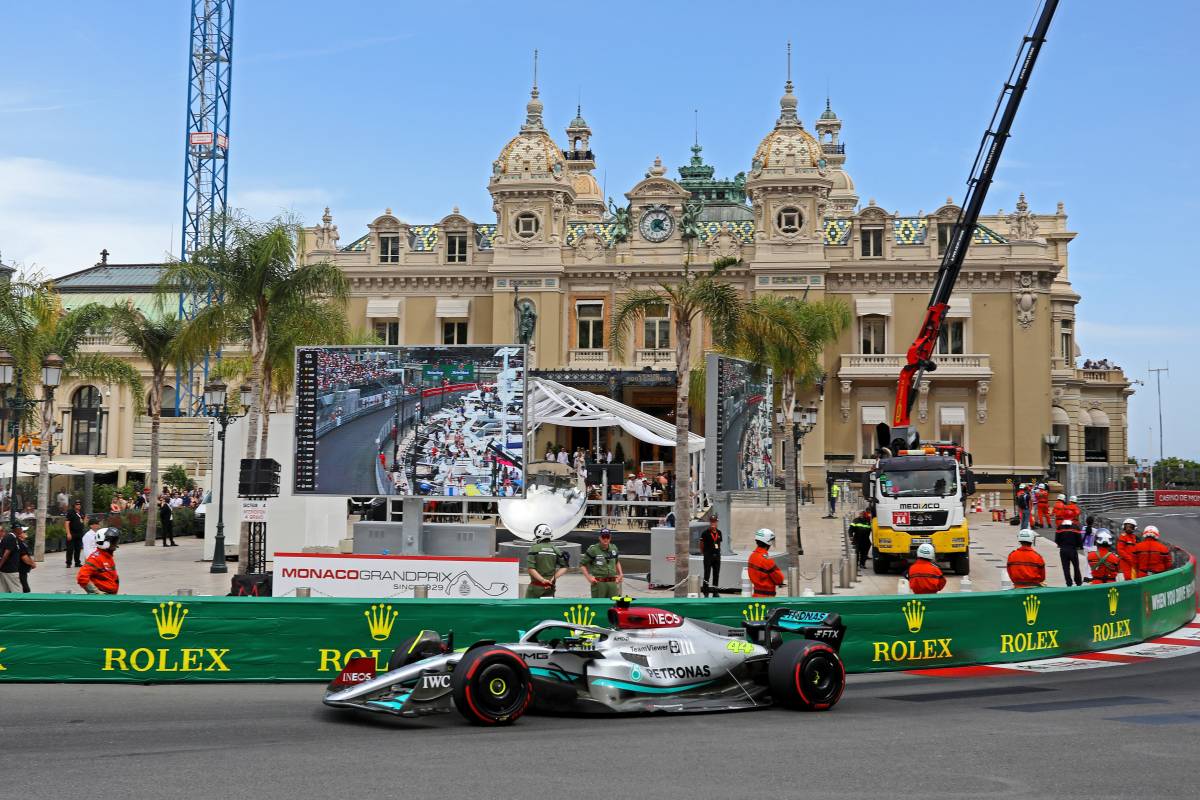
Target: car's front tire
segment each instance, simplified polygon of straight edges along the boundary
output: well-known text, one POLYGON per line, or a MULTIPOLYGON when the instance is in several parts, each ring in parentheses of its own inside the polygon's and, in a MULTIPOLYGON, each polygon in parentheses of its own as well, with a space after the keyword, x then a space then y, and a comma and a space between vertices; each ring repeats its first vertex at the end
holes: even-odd
POLYGON ((528 708, 533 698, 532 683, 529 669, 522 658, 506 648, 486 644, 468 651, 454 668, 450 678, 456 708, 471 723, 483 725, 503 725, 510 724, 520 718, 528 708))
POLYGON ((819 711, 829 709, 839 701, 845 687, 845 673, 843 664, 835 651, 824 643, 805 640, 790 640, 781 645, 771 659, 768 671, 769 684, 774 702, 784 707, 799 710, 819 711))

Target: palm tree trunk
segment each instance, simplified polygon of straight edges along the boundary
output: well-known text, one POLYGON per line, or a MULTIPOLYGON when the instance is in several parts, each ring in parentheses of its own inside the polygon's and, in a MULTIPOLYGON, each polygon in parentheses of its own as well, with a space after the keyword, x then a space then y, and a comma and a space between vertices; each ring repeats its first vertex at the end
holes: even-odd
POLYGON ((268 443, 271 407, 273 398, 272 381, 272 370, 268 365, 264 370, 262 381, 262 420, 259 447, 259 458, 267 458, 268 443))
POLYGON ((690 320, 679 321, 676 326, 677 348, 677 384, 676 437, 674 465, 675 475, 675 596, 684 597, 687 593, 686 583, 690 566, 691 479, 688 445, 689 433, 689 397, 691 364, 690 353, 690 320))
MULTIPOLYGON (((42 418, 39 454, 38 499, 35 514, 35 528, 34 559, 39 562, 44 561, 47 517, 47 509, 49 502, 49 476, 50 444, 54 434, 53 413, 53 389, 46 389, 46 400, 42 405, 42 418)), ((16 502, 14 497, 10 502, 16 502)), ((14 447, 18 444, 14 440, 14 447)))
MULTIPOLYGON (((259 416, 262 412, 262 403, 263 389, 262 385, 267 349, 267 334, 266 321, 256 315, 251 324, 251 374, 250 378, 251 400, 247 418, 247 432, 244 458, 254 458, 259 435, 259 416)), ((238 548, 237 574, 246 574, 249 566, 249 524, 241 521, 238 548)))
POLYGON ((150 400, 151 428, 150 451, 150 471, 148 484, 150 491, 145 508, 146 522, 145 546, 154 546, 156 541, 158 509, 157 502, 160 477, 159 472, 161 414, 161 398, 165 374, 157 370, 154 373, 150 400))
MULTIPOLYGON (((795 407, 795 377, 790 371, 785 371, 782 377, 781 396, 784 420, 784 437, 783 448, 785 455, 785 548, 791 559, 792 565, 797 565, 801 550, 800 543, 797 496, 796 495, 798 468, 793 416, 795 407)), ((794 591, 797 587, 789 587, 794 591)))

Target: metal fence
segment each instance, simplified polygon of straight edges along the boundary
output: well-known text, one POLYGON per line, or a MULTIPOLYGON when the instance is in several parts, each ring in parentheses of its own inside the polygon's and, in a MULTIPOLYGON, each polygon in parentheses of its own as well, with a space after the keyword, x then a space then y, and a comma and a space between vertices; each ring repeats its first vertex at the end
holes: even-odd
POLYGON ((1071 463, 1059 465, 1060 479, 1064 485, 1064 494, 1081 496, 1133 491, 1137 488, 1136 465, 1089 464, 1071 463))

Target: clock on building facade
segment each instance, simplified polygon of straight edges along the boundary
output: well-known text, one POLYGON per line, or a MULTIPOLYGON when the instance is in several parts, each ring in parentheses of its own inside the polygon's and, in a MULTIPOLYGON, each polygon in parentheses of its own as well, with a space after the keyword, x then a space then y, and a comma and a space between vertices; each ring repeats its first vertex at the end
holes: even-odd
POLYGON ((651 242, 657 243, 665 241, 671 236, 675 226, 674 220, 669 211, 661 207, 657 207, 646 211, 642 216, 639 223, 639 229, 644 239, 651 242))

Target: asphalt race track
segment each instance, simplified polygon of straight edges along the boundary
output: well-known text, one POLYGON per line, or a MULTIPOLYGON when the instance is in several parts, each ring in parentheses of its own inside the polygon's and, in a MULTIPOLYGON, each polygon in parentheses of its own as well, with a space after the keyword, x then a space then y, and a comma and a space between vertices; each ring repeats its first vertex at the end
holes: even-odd
MULTIPOLYGON (((778 710, 703 715, 590 718, 528 716, 506 729, 470 727, 455 714, 415 721, 341 713, 320 705, 320 685, 5 685, 1 691, 9 764, 0 797, 335 798, 374 796, 494 798, 532 795, 553 798, 834 798, 1180 798, 1196 793, 1191 772, 1200 749, 1200 657, 1196 655, 1064 673, 957 679, 900 674, 853 676, 840 704, 831 712, 808 714, 778 710)), ((1129 514, 1160 527, 1166 539, 1200 551, 1200 512, 1163 509, 1129 514)))
MULTIPOLYGON (((318 440, 317 455, 319 462, 316 491, 323 494, 360 495, 377 495, 375 471, 377 456, 375 441, 380 429, 387 420, 395 417, 396 409, 393 405, 351 421, 328 432, 318 440)), ((412 402, 413 398, 406 398, 406 402, 412 402)))

